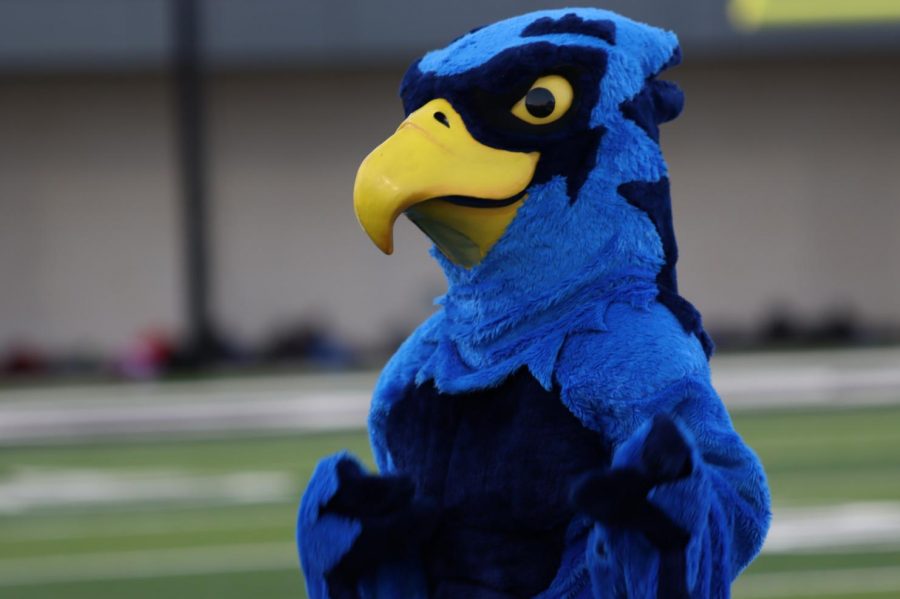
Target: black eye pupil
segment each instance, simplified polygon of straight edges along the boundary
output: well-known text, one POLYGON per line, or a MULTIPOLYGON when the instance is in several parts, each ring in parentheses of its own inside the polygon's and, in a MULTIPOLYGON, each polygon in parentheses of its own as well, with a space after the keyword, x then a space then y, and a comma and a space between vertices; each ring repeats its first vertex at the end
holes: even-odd
POLYGON ((530 90, 525 97, 525 108, 531 115, 537 118, 543 118, 552 114, 555 107, 555 99, 552 93, 546 88, 537 87, 530 90))

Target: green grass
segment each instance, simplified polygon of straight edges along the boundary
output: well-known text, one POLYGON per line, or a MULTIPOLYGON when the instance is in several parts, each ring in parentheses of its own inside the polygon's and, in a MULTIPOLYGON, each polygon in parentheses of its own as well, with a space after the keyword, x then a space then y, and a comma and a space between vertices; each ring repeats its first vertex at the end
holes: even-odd
POLYGON ((735 427, 758 454, 765 465, 775 503, 782 506, 797 506, 855 501, 900 501, 900 406, 851 410, 832 410, 744 413, 735 415, 735 427))
POLYGON ((186 576, 182 577, 64 583, 4 589, 0 590, 0 596, 10 599, 82 598, 175 599, 183 597, 194 599, 225 598, 295 599, 305 597, 300 571, 285 570, 280 572, 268 572, 233 574, 219 574, 215 576, 186 576))
MULTIPOLYGON (((372 464, 366 437, 361 431, 291 437, 0 449, 0 485, 24 469, 136 472, 178 471, 200 476, 253 471, 279 472, 289 477, 297 494, 271 502, 241 505, 165 503, 128 504, 117 507, 50 508, 0 516, 0 597, 7 599, 35 599, 192 598, 234 599, 255 596, 271 599, 304 597, 292 543, 296 503, 319 458, 345 448, 372 464), (239 556, 232 563, 248 571, 204 574, 190 573, 190 559, 207 554, 239 556), (166 555, 177 565, 188 564, 179 575, 164 575, 166 555), (54 567, 70 572, 57 582, 40 579, 54 575, 54 567), (12 577, 21 583, 8 584, 12 577)), ((786 507, 875 500, 900 501, 900 407, 875 409, 762 412, 736 414, 734 425, 765 462, 775 502, 786 507)), ((736 597, 800 597, 795 594, 771 594, 763 587, 782 573, 815 579, 818 573, 844 569, 896 567, 900 562, 900 549, 866 552, 760 556, 736 588, 736 597)), ((889 592, 848 593, 827 595, 832 599, 899 597, 900 580, 889 592)))
POLYGON ((282 470, 308 476, 321 456, 346 448, 367 459, 370 454, 367 437, 362 433, 354 431, 328 434, 313 434, 289 438, 253 438, 194 441, 173 441, 162 443, 139 443, 120 445, 99 444, 90 446, 29 448, 25 447, 0 450, 0 477, 16 467, 27 466, 33 467, 111 469, 154 469, 174 467, 200 473, 214 473, 248 469, 257 470, 282 470))

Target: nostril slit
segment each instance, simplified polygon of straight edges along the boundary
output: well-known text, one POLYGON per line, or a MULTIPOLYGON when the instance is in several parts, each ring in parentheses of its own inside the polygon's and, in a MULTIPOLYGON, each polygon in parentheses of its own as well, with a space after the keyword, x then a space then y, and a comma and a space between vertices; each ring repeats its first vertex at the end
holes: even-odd
POLYGON ((439 111, 434 113, 434 118, 440 123, 449 128, 450 126, 449 121, 446 115, 442 112, 439 111))

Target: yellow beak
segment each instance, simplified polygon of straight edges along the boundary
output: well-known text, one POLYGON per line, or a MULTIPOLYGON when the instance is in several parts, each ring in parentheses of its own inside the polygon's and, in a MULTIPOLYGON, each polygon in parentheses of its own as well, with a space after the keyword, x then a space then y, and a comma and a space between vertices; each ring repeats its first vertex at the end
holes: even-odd
POLYGON ((524 199, 524 191, 531 182, 540 153, 513 152, 489 147, 475 140, 466 128, 461 117, 447 100, 434 99, 410 115, 393 135, 369 154, 359 168, 354 187, 354 208, 361 226, 380 249, 389 255, 393 249, 393 224, 403 212, 454 262, 470 268, 479 262, 504 232, 524 199))

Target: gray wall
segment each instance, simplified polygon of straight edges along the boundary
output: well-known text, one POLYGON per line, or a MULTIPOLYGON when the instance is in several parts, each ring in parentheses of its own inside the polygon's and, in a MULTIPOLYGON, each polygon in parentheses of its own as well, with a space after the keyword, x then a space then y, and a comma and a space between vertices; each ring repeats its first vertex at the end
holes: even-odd
MULTIPOLYGON (((474 27, 533 10, 571 6, 571 0, 319 0, 197 0, 201 8, 203 37, 210 64, 218 68, 277 66, 325 68, 340 65, 381 65, 408 62, 425 51, 443 44, 474 27)), ((172 39, 172 6, 181 0, 0 0, 0 72, 137 70, 162 67, 170 58, 172 39)), ((869 23, 865 26, 778 28, 753 32, 741 31, 729 20, 727 6, 731 0, 605 0, 575 3, 618 11, 633 18, 677 31, 687 55, 694 59, 706 57, 813 54, 828 55, 890 50, 900 52, 900 22, 869 23)))
POLYGON ((7 80, 0 82, 0 307, 0 347, 9 340, 22 339, 61 349, 77 348, 106 350, 119 347, 141 328, 151 324, 171 328, 179 324, 177 211, 165 88, 160 78, 62 78, 49 80, 7 80))
POLYGON ((696 301, 710 323, 750 325, 775 303, 784 303, 810 319, 836 308, 853 307, 869 322, 900 322, 900 127, 897 110, 900 99, 900 64, 875 60, 862 61, 723 65, 680 69, 675 76, 687 90, 688 104, 684 114, 663 136, 672 175, 677 230, 682 251, 681 283, 686 294, 696 301))
MULTIPOLYGON (((711 325, 753 325, 776 303, 787 303, 810 319, 836 306, 854 306, 867 320, 900 323, 900 126, 896 119, 900 93, 897 62, 874 60, 828 62, 688 64, 673 73, 689 95, 685 115, 664 130, 663 138, 672 173, 676 221, 682 252, 680 277, 684 293, 698 305, 711 325)), ((351 184, 359 161, 398 124, 401 114, 395 91, 402 69, 368 72, 217 75, 212 82, 210 107, 216 314, 229 331, 251 342, 301 314, 328 320, 349 341, 372 344, 399 328, 410 328, 430 311, 430 298, 442 291, 442 276, 426 253, 428 244, 408 222, 399 222, 395 256, 382 257, 358 228, 351 209, 351 184)), ((153 76, 93 76, 0 79, 0 345, 22 337, 53 348, 119 349, 140 329, 153 325, 181 327, 178 216, 166 80, 153 76)))

